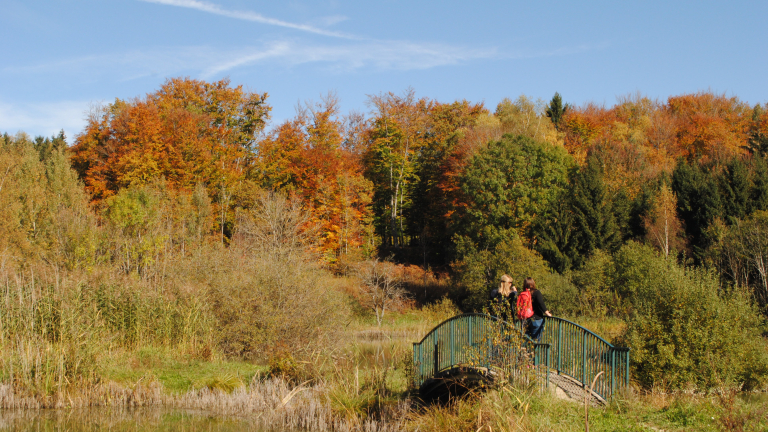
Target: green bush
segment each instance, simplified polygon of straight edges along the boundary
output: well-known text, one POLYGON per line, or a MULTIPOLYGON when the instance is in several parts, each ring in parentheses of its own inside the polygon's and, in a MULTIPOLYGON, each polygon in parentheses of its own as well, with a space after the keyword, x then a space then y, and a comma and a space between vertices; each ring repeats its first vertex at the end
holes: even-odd
POLYGON ((583 308, 580 298, 582 294, 566 275, 562 275, 556 272, 544 275, 541 279, 535 279, 544 296, 546 305, 552 314, 556 316, 572 318, 578 316, 589 315, 589 312, 583 308))
POLYGON ((734 384, 752 388, 764 383, 768 377, 768 354, 762 334, 766 326, 763 319, 747 296, 737 290, 723 290, 719 287, 716 275, 706 271, 681 267, 673 260, 662 257, 652 247, 629 243, 616 253, 615 260, 615 286, 619 295, 628 302, 627 327, 623 339, 631 348, 631 358, 634 378, 644 387, 658 387, 669 389, 695 388, 701 390, 734 384))
POLYGON ((621 307, 621 302, 613 289, 613 280, 615 271, 613 258, 610 254, 598 249, 593 252, 583 263, 579 269, 568 273, 573 284, 576 294, 571 300, 569 312, 573 312, 568 316, 584 316, 596 318, 604 317, 610 313, 619 311, 621 307))

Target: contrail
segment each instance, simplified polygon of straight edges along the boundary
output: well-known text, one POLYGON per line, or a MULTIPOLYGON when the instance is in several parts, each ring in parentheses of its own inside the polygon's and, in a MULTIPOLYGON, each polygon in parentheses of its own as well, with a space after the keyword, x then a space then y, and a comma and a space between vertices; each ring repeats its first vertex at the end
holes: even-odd
POLYGON ((195 0, 139 0, 146 2, 188 8, 232 18, 288 28, 331 37, 350 39, 361 39, 345 33, 329 31, 307 25, 293 23, 272 18, 250 11, 236 11, 223 9, 219 5, 207 2, 195 0))

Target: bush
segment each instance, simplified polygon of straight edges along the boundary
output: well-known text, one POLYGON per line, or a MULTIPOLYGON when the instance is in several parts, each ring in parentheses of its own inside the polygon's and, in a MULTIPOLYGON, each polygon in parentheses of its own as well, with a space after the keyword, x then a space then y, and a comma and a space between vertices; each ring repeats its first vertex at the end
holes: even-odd
POLYGON ((584 315, 586 312, 580 300, 582 294, 576 286, 567 277, 556 272, 544 275, 541 279, 535 279, 537 283, 537 288, 541 289, 545 299, 546 305, 552 314, 556 316, 572 318, 578 316, 584 315))
POLYGON ((420 314, 424 319, 430 322, 440 323, 451 317, 461 314, 461 312, 449 298, 445 297, 440 300, 440 301, 426 305, 421 309, 420 314))
POLYGON ((295 356, 321 349, 334 342, 348 321, 349 309, 345 296, 333 287, 334 281, 330 273, 320 268, 317 255, 311 253, 310 235, 306 230, 308 220, 298 203, 273 194, 261 194, 252 212, 242 215, 239 229, 229 250, 201 255, 193 265, 204 270, 197 273, 203 284, 207 285, 211 305, 218 324, 217 337, 220 346, 228 355, 252 358, 274 349, 293 352, 295 356))
POLYGON ((616 272, 614 282, 619 295, 628 301, 627 327, 623 339, 631 348, 631 358, 634 376, 642 386, 670 389, 694 388, 706 390, 728 384, 736 384, 750 388, 763 384, 768 376, 768 355, 762 334, 766 324, 747 296, 736 290, 720 290, 716 275, 706 271, 681 267, 674 261, 661 256, 649 246, 629 243, 616 253, 615 260, 616 272))
POLYGON ((617 312, 621 307, 621 303, 613 290, 614 266, 613 259, 611 255, 601 250, 595 250, 584 262, 578 270, 572 271, 569 275, 574 287, 576 295, 571 300, 569 312, 569 316, 586 316, 595 318, 604 317, 610 312, 617 312))
POLYGON ((262 354, 276 349, 295 352, 299 355, 326 347, 334 343, 348 321, 349 307, 345 297, 333 287, 332 277, 321 269, 311 267, 296 269, 284 286, 278 284, 276 275, 285 264, 276 263, 257 257, 246 258, 224 256, 218 270, 211 269, 214 274, 206 282, 210 284, 209 299, 217 323, 216 338, 220 347, 227 355, 248 358, 259 358, 262 354))

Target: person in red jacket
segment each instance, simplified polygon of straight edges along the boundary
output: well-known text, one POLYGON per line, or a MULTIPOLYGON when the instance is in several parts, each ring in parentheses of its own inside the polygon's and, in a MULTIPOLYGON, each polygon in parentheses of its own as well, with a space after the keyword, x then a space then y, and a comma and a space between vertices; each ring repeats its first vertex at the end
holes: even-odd
POLYGON ((544 329, 544 316, 551 317, 552 315, 545 305, 544 299, 541 291, 537 289, 534 279, 529 277, 524 280, 523 290, 531 291, 533 312, 533 316, 529 318, 526 323, 526 334, 534 341, 539 342, 544 329))

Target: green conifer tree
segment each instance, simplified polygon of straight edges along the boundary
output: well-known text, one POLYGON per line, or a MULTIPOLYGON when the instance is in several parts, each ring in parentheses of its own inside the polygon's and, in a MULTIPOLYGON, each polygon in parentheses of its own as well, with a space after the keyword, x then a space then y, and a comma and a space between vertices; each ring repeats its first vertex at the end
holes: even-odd
POLYGON ((622 244, 627 226, 630 206, 626 195, 621 191, 611 196, 603 180, 604 174, 602 164, 596 157, 590 157, 585 165, 574 177, 571 187, 571 207, 573 212, 575 255, 571 257, 572 262, 578 266, 596 249, 614 251, 622 244))
POLYGON ((557 91, 550 102, 549 106, 546 110, 546 114, 551 120, 553 124, 558 131, 560 130, 560 123, 563 117, 566 113, 570 107, 567 103, 563 105, 561 97, 557 91))

